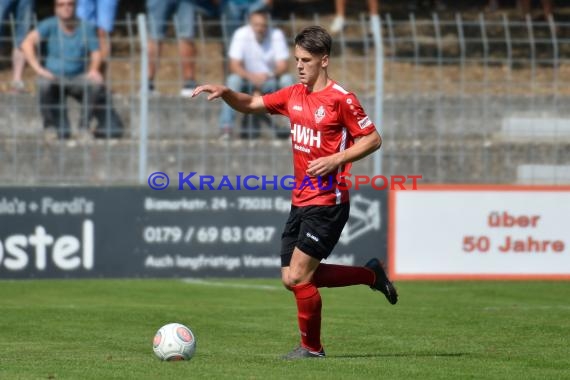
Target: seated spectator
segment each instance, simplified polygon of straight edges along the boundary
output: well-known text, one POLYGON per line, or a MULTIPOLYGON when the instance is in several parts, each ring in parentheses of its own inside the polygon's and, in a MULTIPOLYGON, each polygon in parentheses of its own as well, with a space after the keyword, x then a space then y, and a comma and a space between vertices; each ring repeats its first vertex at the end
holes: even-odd
POLYGON ((221 0, 220 3, 221 7, 220 12, 222 16, 222 26, 224 41, 231 39, 236 30, 244 24, 251 13, 261 11, 269 11, 273 4, 273 0, 221 0))
POLYGON ((150 29, 150 36, 148 49, 149 59, 149 91, 155 92, 155 85, 154 81, 158 70, 163 41, 165 37, 167 27, 174 15, 174 24, 177 28, 176 35, 178 39, 179 51, 182 67, 182 73, 184 84, 181 90, 180 95, 184 97, 190 97, 197 86, 195 64, 195 58, 197 53, 197 49, 194 42, 195 16, 200 5, 204 5, 198 0, 146 0, 146 4, 150 29))
MULTIPOLYGON (((284 34, 281 30, 268 27, 269 17, 267 13, 261 12, 254 12, 250 14, 248 24, 236 30, 231 41, 228 54, 230 74, 226 81, 226 86, 235 91, 244 91, 263 94, 276 91, 281 88, 294 84, 293 78, 288 72, 289 51, 284 34)), ((231 107, 224 103, 221 110, 220 123, 222 138, 228 138, 235 124, 235 112, 231 107)), ((287 130, 287 137, 291 132, 287 130)))
POLYGON ((111 105, 106 103, 110 96, 106 95, 100 70, 101 56, 95 26, 78 20, 75 16, 75 0, 55 0, 55 16, 40 22, 37 27, 28 34, 21 46, 28 63, 39 76, 39 102, 44 125, 49 134, 55 132, 59 138, 70 138, 71 132, 67 112, 66 97, 70 96, 82 102, 83 107, 80 120, 79 131, 85 135, 90 131, 90 122, 93 117, 97 120, 96 137, 119 137, 122 133, 122 125, 114 112, 104 112, 111 109, 111 105), (41 42, 45 42, 45 67, 38 58, 36 48, 41 42))
POLYGON ((114 25, 115 16, 118 4, 118 0, 77 0, 77 17, 84 21, 89 22, 97 26, 97 31, 99 39, 102 63, 105 63, 110 55, 110 48, 111 48, 109 36, 113 29, 114 25))
POLYGON ((10 16, 11 14, 15 24, 14 28, 15 32, 13 39, 12 61, 13 75, 11 85, 11 92, 16 93, 22 93, 26 92, 25 86, 23 82, 23 73, 25 65, 25 58, 19 46, 31 28, 32 20, 32 16, 35 4, 35 0, 0 0, 0 47, 4 39, 4 31, 9 30, 10 16))

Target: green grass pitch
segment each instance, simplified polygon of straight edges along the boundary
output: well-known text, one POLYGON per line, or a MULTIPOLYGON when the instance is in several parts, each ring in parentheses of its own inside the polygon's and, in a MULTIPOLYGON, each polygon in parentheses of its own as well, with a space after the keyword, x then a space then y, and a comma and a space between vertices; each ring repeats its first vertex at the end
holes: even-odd
POLYGON ((321 290, 323 301, 323 339, 328 358, 289 362, 279 359, 297 344, 296 308, 292 294, 283 289, 276 280, 234 280, 187 282, 180 280, 72 280, 0 281, 0 379, 364 379, 570 379, 570 282, 402 282, 397 284, 401 301, 393 307, 381 295, 365 286, 321 290), (158 327, 170 322, 181 322, 191 327, 197 338, 197 353, 190 362, 161 362, 152 354, 152 339, 158 327))

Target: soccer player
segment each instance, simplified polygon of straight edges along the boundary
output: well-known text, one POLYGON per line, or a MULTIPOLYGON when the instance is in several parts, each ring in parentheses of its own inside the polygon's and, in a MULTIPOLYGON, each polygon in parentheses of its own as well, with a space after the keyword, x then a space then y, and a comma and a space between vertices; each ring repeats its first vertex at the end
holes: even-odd
POLYGON ((380 148, 382 140, 370 118, 366 115, 355 95, 347 91, 327 75, 332 41, 330 34, 323 27, 311 26, 302 30, 295 38, 295 52, 296 68, 300 83, 266 95, 250 95, 233 91, 222 85, 205 85, 197 87, 192 96, 207 92, 209 100, 220 98, 236 110, 245 113, 261 113, 266 112, 285 115, 290 119, 293 151, 295 183, 304 183, 293 190, 291 211, 283 232, 281 252, 282 280, 286 288, 293 292, 297 303, 299 328, 301 333, 301 344, 283 358, 285 359, 320 358, 326 355, 320 339, 322 303, 318 287, 338 287, 362 284, 382 292, 391 304, 395 304, 399 297, 378 259, 372 259, 363 267, 321 264, 321 260, 326 259, 338 241, 349 215, 349 194, 347 188, 338 183, 337 173, 349 172, 351 164, 380 148), (308 176, 312 185, 305 183, 308 176))

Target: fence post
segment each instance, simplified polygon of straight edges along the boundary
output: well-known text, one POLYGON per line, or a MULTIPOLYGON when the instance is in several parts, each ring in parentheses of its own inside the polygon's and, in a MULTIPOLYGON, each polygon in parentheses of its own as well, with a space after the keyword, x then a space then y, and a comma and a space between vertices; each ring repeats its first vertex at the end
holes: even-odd
POLYGON ((386 16, 386 23, 388 31, 389 42, 391 51, 391 55, 392 61, 396 61, 397 59, 397 52, 396 47, 394 30, 393 21, 389 12, 386 16))
POLYGON ((148 50, 146 22, 146 18, 144 14, 139 14, 137 17, 137 24, 139 33, 141 70, 140 85, 140 115, 139 138, 139 166, 138 174, 139 184, 144 184, 147 174, 147 164, 148 120, 148 97, 149 93, 148 82, 148 50))
MULTIPOLYGON (((382 126, 384 89, 384 62, 383 45, 381 29, 381 22, 380 17, 371 17, 371 26, 375 50, 375 90, 374 103, 375 115, 374 122, 380 134, 382 134, 383 127, 382 126)), ((374 163, 374 174, 377 175, 382 173, 382 155, 381 150, 377 150, 373 155, 374 163)))
MULTIPOLYGON (((460 13, 456 13, 455 18, 457 28, 459 48, 460 50, 460 66, 459 95, 462 100, 460 104, 460 122, 458 127, 459 131, 459 135, 462 140, 465 136, 465 98, 466 100, 465 91, 465 82, 466 60, 466 44, 464 32, 464 27, 462 17, 460 13)), ((466 158, 464 149, 459 151, 459 164, 461 168, 464 168, 466 158)))
POLYGON ((526 24, 528 33, 530 49, 531 71, 531 90, 534 100, 534 96, 536 93, 536 44, 534 36, 533 26, 533 22, 531 17, 528 13, 526 16, 526 24))
POLYGON ((558 92, 559 58, 559 51, 557 35, 556 30, 556 25, 552 14, 548 16, 548 23, 551 35, 551 39, 553 51, 553 59, 552 63, 553 73, 553 78, 552 80, 553 84, 553 88, 556 106, 558 102, 558 92))
POLYGON ((483 79, 484 83, 483 83, 485 93, 487 90, 488 75, 489 57, 489 45, 486 28, 485 19, 483 13, 479 13, 479 21, 482 41, 483 47, 483 73, 484 77, 483 79))
MULTIPOLYGON (((364 71, 364 78, 370 78, 370 69, 369 65, 371 56, 370 53, 370 42, 368 32, 366 18, 365 14, 361 13, 360 16, 360 23, 362 36, 364 57, 364 65, 363 63, 364 71)), ((369 93, 370 87, 370 81, 366 80, 365 87, 366 93, 369 93)), ((342 68, 344 74, 345 70, 344 64, 342 68)))
POLYGON ((436 124, 437 137, 436 144, 436 166, 437 180, 442 183, 446 175, 442 171, 442 165, 443 161, 442 152, 442 138, 445 138, 445 128, 446 118, 443 112, 444 103, 443 98, 444 89, 443 88, 443 44, 441 36, 441 28, 438 14, 434 12, 432 15, 432 19, 437 49, 437 91, 435 115, 437 121, 436 124))

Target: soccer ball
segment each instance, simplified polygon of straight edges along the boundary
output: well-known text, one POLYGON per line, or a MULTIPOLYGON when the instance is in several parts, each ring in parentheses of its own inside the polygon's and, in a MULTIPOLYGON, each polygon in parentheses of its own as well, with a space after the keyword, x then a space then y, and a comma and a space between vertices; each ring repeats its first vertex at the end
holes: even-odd
POLYGON ((163 326, 156 332, 153 341, 153 351, 158 358, 164 361, 190 360, 195 353, 196 345, 195 337, 191 330, 185 325, 178 323, 171 323, 163 326))

